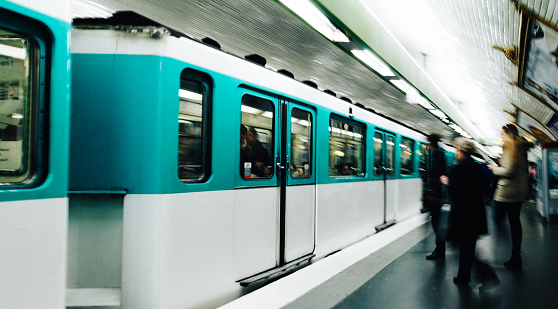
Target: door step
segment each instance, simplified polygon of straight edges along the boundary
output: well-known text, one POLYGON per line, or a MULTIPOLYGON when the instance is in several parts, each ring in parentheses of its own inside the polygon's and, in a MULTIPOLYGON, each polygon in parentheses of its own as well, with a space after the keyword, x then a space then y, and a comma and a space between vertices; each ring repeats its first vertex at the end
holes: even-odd
POLYGON ((66 308, 91 307, 109 309, 117 309, 121 308, 121 288, 79 288, 75 289, 66 289, 66 308))
POLYGON ((386 222, 386 223, 379 225, 375 227, 376 231, 379 232, 395 224, 396 222, 397 221, 393 219, 391 220, 386 222))
POLYGON ((275 268, 269 270, 241 280, 237 281, 241 286, 245 287, 256 282, 264 280, 268 280, 282 276, 286 275, 297 270, 303 266, 310 263, 310 260, 316 255, 312 254, 307 254, 309 255, 304 256, 286 264, 282 266, 275 268))

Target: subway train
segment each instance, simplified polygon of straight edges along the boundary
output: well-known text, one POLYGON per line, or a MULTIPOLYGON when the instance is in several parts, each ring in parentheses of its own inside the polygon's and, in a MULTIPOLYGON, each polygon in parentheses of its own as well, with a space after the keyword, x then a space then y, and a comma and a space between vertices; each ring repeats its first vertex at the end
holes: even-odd
POLYGON ((420 133, 276 72, 208 45, 172 33, 163 27, 112 25, 85 20, 75 21, 72 36, 72 122, 70 160, 70 249, 69 262, 73 288, 86 288, 79 283, 94 277, 98 286, 120 286, 124 308, 168 308, 215 307, 240 296, 259 283, 287 273, 357 242, 394 222, 421 213, 420 153, 425 148, 425 137, 420 133), (94 233, 80 233, 84 225, 94 233))
MULTIPOLYGON (((257 64, 157 25, 126 25, 97 20, 76 20, 71 24, 68 1, 1 1, 0 22, 0 119, 0 241, 3 248, 0 258, 0 308, 48 308, 102 306, 129 308, 214 308, 241 296, 266 283, 334 253, 421 211, 421 178, 426 140, 424 134, 257 64)), ((452 150, 444 146, 450 158, 452 150)))
POLYGON ((68 208, 67 190, 68 182, 70 71, 69 73, 71 21, 69 1, 63 0, 18 0, 10 1, 0 0, 0 259, 0 308, 61 308, 65 305, 68 208))

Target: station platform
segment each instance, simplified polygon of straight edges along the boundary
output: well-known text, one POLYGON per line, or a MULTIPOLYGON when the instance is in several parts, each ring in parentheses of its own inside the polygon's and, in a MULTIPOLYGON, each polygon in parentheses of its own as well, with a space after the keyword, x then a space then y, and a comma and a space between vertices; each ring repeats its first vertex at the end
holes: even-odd
POLYGON ((294 273, 220 307, 224 309, 255 308, 402 308, 558 308, 558 225, 545 223, 533 204, 525 203, 522 208, 521 218, 523 230, 522 252, 523 266, 522 270, 509 270, 502 265, 511 255, 511 240, 496 236, 490 215, 491 207, 487 207, 489 234, 484 236, 477 242, 476 256, 491 267, 499 278, 501 285, 488 291, 479 291, 480 282, 476 281, 473 269, 471 282, 468 287, 459 287, 452 282, 458 267, 458 247, 448 242, 445 260, 426 260, 425 256, 434 249, 434 237, 427 212, 401 222, 333 255, 318 261, 294 273))

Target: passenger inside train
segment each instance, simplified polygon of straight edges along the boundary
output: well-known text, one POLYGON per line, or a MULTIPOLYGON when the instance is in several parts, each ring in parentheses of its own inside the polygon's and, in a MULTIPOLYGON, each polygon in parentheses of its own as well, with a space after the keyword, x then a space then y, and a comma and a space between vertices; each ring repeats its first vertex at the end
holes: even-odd
POLYGON ((252 126, 249 130, 245 125, 241 124, 240 145, 241 143, 240 158, 241 175, 245 178, 250 178, 254 174, 259 177, 269 177, 272 173, 269 153, 258 139, 257 136, 257 132, 252 126))

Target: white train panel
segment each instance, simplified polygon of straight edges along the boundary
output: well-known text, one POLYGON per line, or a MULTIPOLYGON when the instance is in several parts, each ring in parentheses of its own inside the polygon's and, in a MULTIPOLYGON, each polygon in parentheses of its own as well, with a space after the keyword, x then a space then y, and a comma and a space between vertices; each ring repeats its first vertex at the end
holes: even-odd
POLYGON ((277 234, 277 203, 276 188, 256 189, 163 195, 126 195, 124 205, 124 232, 123 255, 122 301, 125 308, 158 308, 213 307, 238 297, 241 292, 240 285, 236 281, 274 267, 276 262, 277 234))
POLYGON ((65 304, 66 268, 66 247, 68 211, 66 198, 58 198, 54 199, 47 199, 3 202, 0 208, 0 279, 0 308, 34 309, 39 308, 63 308, 65 304))
POLYGON ((278 207, 279 195, 279 188, 274 187, 270 188, 256 188, 235 190, 235 211, 234 216, 235 228, 234 233, 235 255, 234 253, 236 279, 242 279, 276 266, 277 259, 278 235, 279 212, 278 207))
POLYGON ((310 253, 314 252, 315 228, 315 209, 316 205, 315 192, 316 188, 313 184, 309 186, 291 186, 287 188, 286 200, 286 249, 285 247, 286 261, 288 262, 310 253))
POLYGON ((406 219, 414 215, 419 214, 422 207, 422 202, 421 198, 422 194, 422 180, 419 178, 412 178, 410 179, 402 179, 398 180, 398 200, 395 219, 399 221, 406 219))
POLYGON ((376 232, 374 226, 382 223, 383 219, 383 206, 380 202, 383 195, 383 183, 378 181, 376 182, 356 182, 320 185, 318 186, 317 195, 318 200, 317 215, 317 227, 316 256, 321 257, 337 250, 341 249, 366 237, 376 232))

